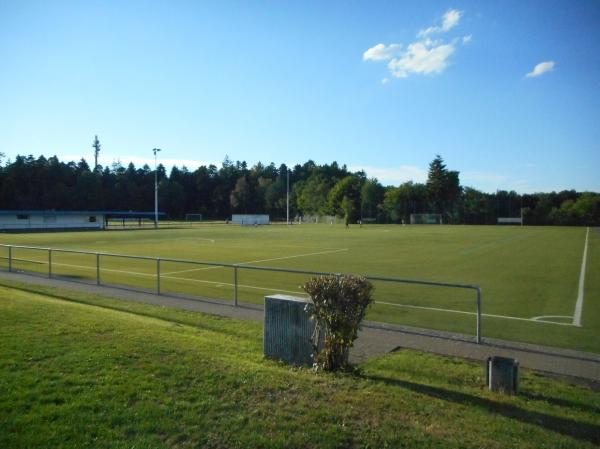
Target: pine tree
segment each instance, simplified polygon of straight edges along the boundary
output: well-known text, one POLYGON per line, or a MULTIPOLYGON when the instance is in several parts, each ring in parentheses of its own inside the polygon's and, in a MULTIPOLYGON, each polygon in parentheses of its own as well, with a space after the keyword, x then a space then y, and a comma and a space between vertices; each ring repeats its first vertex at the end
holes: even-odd
POLYGON ((436 213, 442 213, 444 208, 445 198, 445 189, 448 177, 448 171, 441 156, 437 154, 435 158, 429 165, 428 179, 426 184, 429 198, 431 205, 436 213))

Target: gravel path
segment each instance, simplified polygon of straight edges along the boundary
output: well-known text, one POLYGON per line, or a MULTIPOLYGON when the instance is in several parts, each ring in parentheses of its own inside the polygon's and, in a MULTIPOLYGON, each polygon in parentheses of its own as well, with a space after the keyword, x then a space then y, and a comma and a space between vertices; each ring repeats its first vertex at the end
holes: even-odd
MULTIPOLYGON (((379 323, 366 322, 351 352, 351 359, 356 363, 397 350, 408 348, 445 355, 484 361, 491 355, 517 358, 521 366, 539 371, 578 378, 600 384, 600 355, 575 351, 493 339, 485 338, 482 344, 476 344, 473 337, 451 333, 379 323)), ((104 295, 125 300, 170 307, 247 320, 263 321, 263 306, 246 304, 235 307, 231 302, 194 298, 183 298, 129 290, 121 288, 78 283, 66 280, 52 279, 19 273, 0 272, 0 278, 34 284, 104 295)))

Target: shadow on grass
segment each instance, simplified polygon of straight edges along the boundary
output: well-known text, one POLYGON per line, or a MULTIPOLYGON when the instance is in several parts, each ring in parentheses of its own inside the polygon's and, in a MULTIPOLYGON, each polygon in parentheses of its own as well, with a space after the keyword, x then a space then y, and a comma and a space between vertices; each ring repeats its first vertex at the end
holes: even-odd
MULTIPOLYGON (((383 382, 390 385, 406 389, 438 399, 479 408, 488 412, 540 427, 570 437, 597 445, 600 445, 600 426, 567 418, 558 417, 543 413, 523 409, 514 405, 496 402, 492 400, 464 393, 416 383, 404 380, 394 379, 378 376, 363 376, 369 380, 383 382)), ((567 406, 574 406, 568 401, 557 400, 554 405, 567 406)), ((538 396, 532 398, 552 402, 552 399, 538 396)))
POLYGON ((566 407, 578 409, 589 413, 596 414, 600 417, 600 407, 590 405, 558 398, 554 398, 545 396, 540 394, 526 392, 522 392, 518 395, 531 400, 546 402, 549 404, 561 407, 566 407))
MULTIPOLYGON (((210 325, 206 323, 199 323, 193 320, 178 319, 171 317, 165 317, 164 314, 147 312, 132 309, 125 306, 121 307, 115 304, 102 304, 102 300, 108 299, 116 301, 120 301, 119 299, 111 298, 104 298, 100 297, 96 300, 87 301, 60 294, 50 292, 45 289, 38 290, 34 288, 30 288, 14 285, 0 284, 8 288, 28 293, 46 296, 52 298, 62 300, 79 304, 93 306, 109 310, 150 318, 157 319, 165 322, 192 327, 217 333, 224 334, 238 338, 248 338, 248 333, 238 332, 230 329, 226 329, 221 325, 228 319, 220 317, 209 315, 211 319, 221 320, 221 324, 210 325)), ((157 307, 163 309, 167 307, 165 306, 125 301, 127 305, 139 305, 153 307, 157 307)), ((193 312, 191 313, 206 315, 201 312, 193 312)))

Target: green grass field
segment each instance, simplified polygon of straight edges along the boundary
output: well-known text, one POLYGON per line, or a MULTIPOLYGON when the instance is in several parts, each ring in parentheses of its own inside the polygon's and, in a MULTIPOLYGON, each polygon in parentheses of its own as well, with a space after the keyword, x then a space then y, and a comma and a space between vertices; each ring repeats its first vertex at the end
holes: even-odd
MULTIPOLYGON (((243 227, 214 224, 186 229, 65 233, 0 234, 0 243, 75 249, 145 256, 245 264, 303 270, 351 273, 480 285, 483 291, 483 337, 495 337, 600 352, 600 235, 593 228, 589 233, 585 290, 581 327, 573 326, 586 229, 562 227, 426 226, 351 226, 349 230, 340 225, 319 225, 243 227)), ((379 282, 375 283, 375 304, 369 312, 368 319, 471 334, 475 333, 475 291, 379 282)), ((161 266, 161 292, 233 300, 233 269, 162 261, 161 266)), ((260 303, 265 295, 276 292, 302 294, 300 286, 308 276, 241 269, 238 277, 240 301, 260 303)), ((104 283, 154 290, 156 282, 156 261, 101 256, 101 278, 104 283)), ((95 256, 53 252, 53 275, 70 277, 77 280, 96 282, 95 256)), ((46 274, 48 253, 15 248, 13 268, 46 274)), ((0 248, 0 265, 6 269, 6 249, 0 248)))
POLYGON ((485 385, 482 364, 405 350, 364 364, 355 375, 331 375, 286 366, 263 358, 261 323, 244 322, 49 288, 21 286, 1 280, 0 287, 0 447, 13 449, 38 448, 116 449, 133 448, 414 448, 592 448, 600 444, 600 393, 589 388, 523 370, 519 396, 513 397, 487 392, 485 385))

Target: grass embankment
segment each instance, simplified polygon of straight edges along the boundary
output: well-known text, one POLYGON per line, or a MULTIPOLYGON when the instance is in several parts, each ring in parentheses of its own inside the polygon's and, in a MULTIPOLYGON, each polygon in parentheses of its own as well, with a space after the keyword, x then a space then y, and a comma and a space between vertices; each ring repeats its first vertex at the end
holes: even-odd
POLYGON ((359 375, 316 374, 307 369, 295 369, 262 358, 261 324, 231 320, 65 291, 37 287, 11 288, 5 284, 0 289, 0 447, 13 449, 38 447, 93 448, 207 447, 222 448, 309 447, 340 448, 365 447, 582 448, 600 444, 600 394, 586 387, 526 372, 522 379, 522 394, 510 398, 485 391, 482 365, 405 350, 363 365, 359 375))

